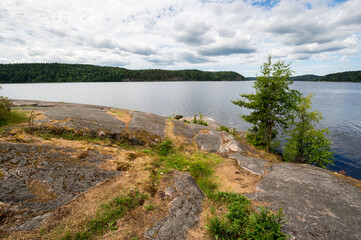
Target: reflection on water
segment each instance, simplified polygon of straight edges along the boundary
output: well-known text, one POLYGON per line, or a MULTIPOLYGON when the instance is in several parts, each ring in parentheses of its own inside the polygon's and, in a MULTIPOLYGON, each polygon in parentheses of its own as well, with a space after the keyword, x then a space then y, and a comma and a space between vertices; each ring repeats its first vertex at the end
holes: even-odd
MULTIPOLYGON (((0 84, 4 88, 1 93, 10 98, 71 102, 101 105, 137 110, 167 116, 174 114, 179 114, 192 116, 200 113, 211 117, 222 124, 242 130, 246 130, 250 126, 239 118, 239 114, 248 114, 249 110, 233 105, 230 101, 237 99, 240 93, 250 93, 253 89, 253 82, 143 82, 131 83, 62 83, 40 84, 0 84)), ((318 125, 319 129, 328 127, 331 132, 330 137, 333 141, 333 149, 337 152, 334 170, 344 169, 348 175, 361 179, 361 149, 358 145, 361 141, 361 84, 355 83, 295 82, 292 86, 306 95, 313 92, 313 110, 321 111, 323 118, 318 125)))

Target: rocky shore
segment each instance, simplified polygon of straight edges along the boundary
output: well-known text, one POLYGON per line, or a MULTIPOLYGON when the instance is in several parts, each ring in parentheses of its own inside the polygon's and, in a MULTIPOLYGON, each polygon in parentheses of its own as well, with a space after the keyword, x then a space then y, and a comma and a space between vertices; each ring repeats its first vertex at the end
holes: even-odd
MULTIPOLYGON (((119 191, 120 187, 134 184, 151 192, 153 187, 144 178, 145 171, 153 166, 141 151, 130 150, 122 146, 128 144, 135 146, 155 146, 166 139, 170 139, 179 145, 193 146, 202 151, 217 154, 234 165, 226 171, 220 179, 230 178, 229 183, 236 189, 243 189, 249 187, 248 191, 236 190, 256 202, 260 202, 275 211, 282 207, 286 221, 282 230, 294 239, 361 239, 361 186, 359 181, 309 165, 267 161, 257 154, 246 144, 241 142, 230 133, 219 131, 216 123, 205 126, 145 113, 108 107, 65 103, 13 100, 13 107, 31 113, 30 121, 22 125, 30 131, 41 133, 43 137, 35 136, 23 131, 18 127, 8 127, 0 134, 0 237, 7 238, 29 239, 29 236, 38 236, 40 229, 50 229, 83 207, 85 201, 100 201, 111 197, 106 194, 99 196, 99 190, 103 193, 119 191), (72 141, 71 137, 77 140, 88 139, 97 139, 103 143, 93 142, 72 141), (48 138, 55 135, 66 136, 68 140, 48 138), (248 185, 247 176, 252 176, 256 184, 248 185), (117 142, 116 146, 109 143, 117 142)), ((137 236, 147 239, 192 239, 187 230, 196 228, 201 220, 203 193, 188 173, 172 172, 157 184, 157 190, 153 192, 153 201, 158 202, 160 207, 157 213, 146 212, 143 223, 136 229, 130 226, 131 218, 119 224, 130 229, 126 239, 137 236)), ((118 231, 105 239, 122 239, 124 232, 118 231)), ((139 220, 139 214, 133 218, 139 220)))

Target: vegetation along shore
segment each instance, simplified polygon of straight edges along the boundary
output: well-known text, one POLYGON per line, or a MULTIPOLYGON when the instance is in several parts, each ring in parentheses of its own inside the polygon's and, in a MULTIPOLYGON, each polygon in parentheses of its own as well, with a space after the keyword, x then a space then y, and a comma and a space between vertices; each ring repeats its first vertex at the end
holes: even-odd
MULTIPOLYGON (((152 81, 235 81, 256 80, 256 77, 245 77, 238 73, 230 71, 213 72, 209 71, 191 70, 162 70, 158 69, 130 70, 125 68, 115 67, 108 67, 80 64, 44 63, 19 63, 15 64, 0 64, 0 83, 30 83, 65 82, 123 82, 152 81)), ((312 75, 313 74, 290 77, 294 81, 315 81, 338 82, 361 82, 361 71, 349 71, 339 73, 329 74, 324 76, 312 75)))

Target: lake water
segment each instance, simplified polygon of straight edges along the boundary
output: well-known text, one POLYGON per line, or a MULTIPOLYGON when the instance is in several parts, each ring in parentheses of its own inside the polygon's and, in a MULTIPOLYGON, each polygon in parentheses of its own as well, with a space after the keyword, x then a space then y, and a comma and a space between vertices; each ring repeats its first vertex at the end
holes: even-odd
MULTIPOLYGON (((250 111, 232 104, 231 100, 237 99, 240 93, 249 93, 253 91, 253 82, 151 82, 87 83, 61 83, 35 84, 0 84, 3 88, 0 93, 4 96, 14 99, 22 99, 56 101, 101 105, 153 113, 164 116, 179 114, 186 116, 192 116, 201 113, 214 119, 224 125, 242 130, 246 130, 249 126, 239 118, 239 114, 246 114, 250 111)), ((330 169, 337 171, 343 170, 350 176, 361 179, 361 83, 335 83, 313 82, 296 82, 291 86, 306 95, 311 93, 315 95, 312 101, 314 110, 322 112, 323 120, 318 124, 319 128, 328 128, 331 132, 330 138, 333 142, 332 149, 336 151, 335 166, 330 169)))

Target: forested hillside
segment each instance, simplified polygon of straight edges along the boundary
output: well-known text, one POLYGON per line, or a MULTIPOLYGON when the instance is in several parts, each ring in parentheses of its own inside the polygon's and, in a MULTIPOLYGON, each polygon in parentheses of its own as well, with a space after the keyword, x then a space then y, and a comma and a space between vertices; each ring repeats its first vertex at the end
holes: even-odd
POLYGON ((171 70, 161 70, 157 69, 143 70, 132 70, 116 67, 106 67, 90 65, 76 64, 44 63, 31 63, 29 64, 0 64, 0 83, 23 83, 56 82, 111 82, 134 81, 241 81, 245 80, 245 77, 235 72, 207 72, 196 70, 179 70, 175 71, 171 70))
POLYGON ((361 82, 361 71, 346 71, 348 72, 343 72, 331 74, 326 75, 315 80, 318 81, 323 81, 342 82, 361 82))

